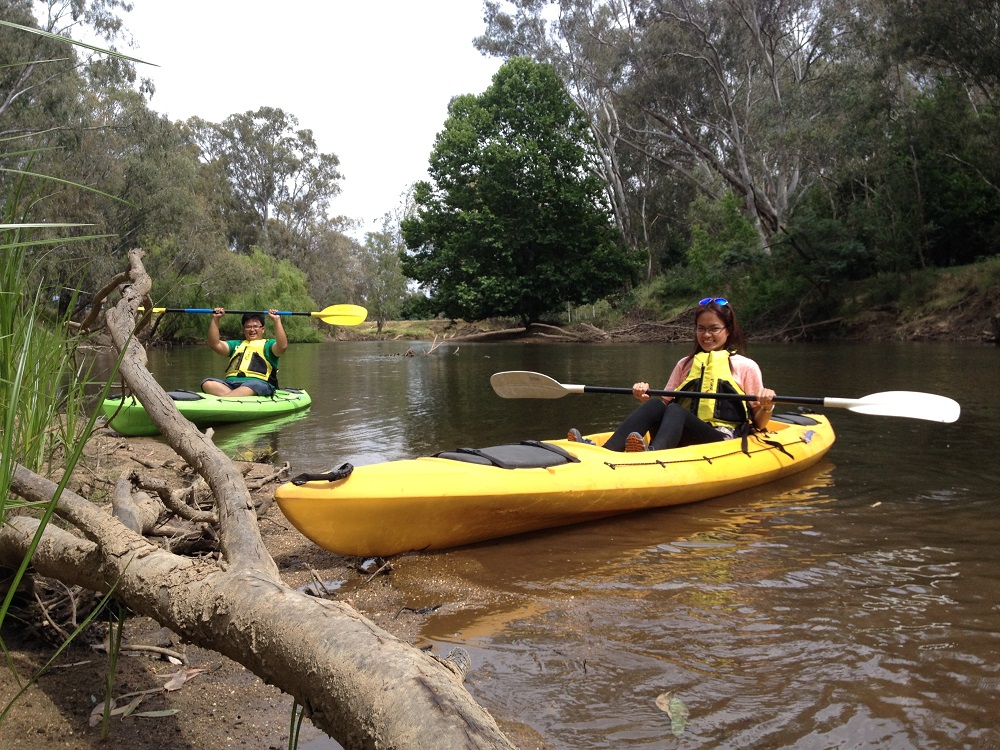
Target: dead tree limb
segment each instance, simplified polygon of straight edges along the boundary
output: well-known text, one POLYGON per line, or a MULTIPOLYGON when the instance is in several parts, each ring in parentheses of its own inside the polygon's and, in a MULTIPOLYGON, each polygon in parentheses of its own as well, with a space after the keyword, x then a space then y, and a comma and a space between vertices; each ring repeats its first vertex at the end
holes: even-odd
MULTIPOLYGON (((384 631, 348 605, 302 594, 284 584, 260 536, 257 518, 244 478, 229 459, 183 417, 145 367, 145 353, 133 337, 139 307, 152 285, 141 263, 141 251, 130 252, 130 283, 122 289, 122 300, 106 314, 114 345, 125 352, 119 371, 173 449, 209 484, 216 506, 222 560, 182 557, 160 548, 97 505, 67 489, 60 496, 56 513, 74 532, 49 523, 31 561, 38 573, 102 593, 114 588, 115 596, 132 610, 152 618, 193 643, 228 656, 295 698, 315 723, 347 748, 513 749, 490 715, 473 700, 451 668, 384 631)), ((0 565, 13 566, 21 562, 39 522, 27 516, 17 516, 0 530, 0 565)), ((54 482, 17 466, 11 490, 28 501, 49 501, 57 490, 54 482)))

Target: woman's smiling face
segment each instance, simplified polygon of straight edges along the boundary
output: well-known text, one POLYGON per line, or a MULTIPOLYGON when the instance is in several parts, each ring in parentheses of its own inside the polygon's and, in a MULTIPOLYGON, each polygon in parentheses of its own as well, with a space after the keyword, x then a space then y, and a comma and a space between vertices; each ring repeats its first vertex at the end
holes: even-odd
POLYGON ((715 351, 724 349, 728 339, 729 333, 723 320, 718 314, 709 310, 705 310, 699 314, 696 320, 696 335, 698 343, 704 351, 715 351))

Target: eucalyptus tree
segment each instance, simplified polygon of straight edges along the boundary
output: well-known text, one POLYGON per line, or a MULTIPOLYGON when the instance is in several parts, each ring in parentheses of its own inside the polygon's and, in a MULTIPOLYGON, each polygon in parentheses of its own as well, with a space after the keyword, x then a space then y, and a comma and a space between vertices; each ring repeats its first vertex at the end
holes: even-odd
POLYGON ((482 52, 506 58, 524 56, 552 65, 559 75, 573 99, 589 117, 588 122, 606 182, 606 194, 619 230, 624 240, 631 245, 638 245, 648 222, 639 227, 633 217, 631 196, 637 186, 629 181, 640 179, 641 170, 631 171, 621 163, 626 156, 622 139, 622 102, 613 96, 615 82, 621 83, 627 61, 620 44, 609 44, 608 39, 618 37, 621 31, 608 17, 607 9, 596 5, 565 3, 506 3, 489 0, 485 3, 487 32, 475 41, 482 52), (512 14, 505 11, 511 6, 516 11, 512 14))
POLYGON ((499 53, 527 46, 536 58, 555 63, 563 77, 571 77, 591 120, 617 135, 605 141, 608 165, 618 155, 608 182, 634 192, 645 188, 641 163, 622 173, 621 149, 631 148, 656 164, 660 171, 689 182, 718 199, 729 189, 739 195, 765 249, 804 195, 820 177, 827 147, 824 136, 846 113, 837 91, 851 70, 844 62, 851 56, 844 37, 851 10, 828 0, 781 0, 763 5, 755 0, 572 0, 544 3, 517 0, 511 3, 488 2, 488 31, 478 42, 481 48, 499 53))
MULTIPOLYGON (((24 32, 6 25, 0 25, 0 136, 6 144, 15 143, 24 146, 19 150, 23 159, 32 138, 49 131, 53 124, 72 113, 80 81, 75 70, 75 57, 70 45, 53 38, 24 32)), ((0 21, 36 29, 38 25, 31 11, 32 3, 27 0, 7 3, 0 11, 0 21)), ((8 166, 13 159, 13 149, 5 146, 5 161, 8 166)), ((9 184, 9 178, 0 173, 0 185, 9 184)))
MULTIPOLYGON (((64 125, 70 121, 71 108, 79 88, 79 72, 95 60, 109 61, 100 54, 90 55, 58 37, 75 37, 83 27, 99 39, 114 43, 124 31, 122 15, 132 7, 122 0, 5 0, 0 6, 0 21, 40 30, 45 34, 30 34, 8 26, 0 26, 0 137, 6 138, 46 132, 55 125, 64 125)), ((132 58, 118 56, 114 65, 119 76, 134 80, 135 72, 132 58)))
POLYGON ((227 177, 231 188, 231 199, 224 206, 231 247, 246 254, 256 245, 270 254, 294 259, 307 241, 310 224, 325 218, 331 199, 340 192, 339 158, 333 153, 320 153, 311 129, 298 129, 298 118, 278 108, 262 107, 257 110, 229 116, 219 125, 195 117, 187 122, 206 161, 217 162, 227 177))
POLYGON ((942 74, 956 78, 971 88, 970 98, 986 100, 993 109, 1000 105, 997 98, 1000 93, 1000 5, 994 0, 884 0, 879 8, 884 11, 882 44, 890 47, 893 59, 915 62, 920 70, 931 75, 942 74))
POLYGON ((444 128, 438 135, 430 158, 430 181, 417 182, 414 189, 416 213, 402 221, 402 233, 410 253, 404 258, 403 271, 429 289, 436 304, 450 316, 478 319, 494 316, 516 316, 527 324, 570 303, 588 303, 622 288, 636 273, 635 257, 618 243, 595 162, 587 121, 550 66, 515 57, 503 65, 484 94, 459 96, 451 102, 444 128))
POLYGON ((328 219, 311 224, 305 243, 295 257, 294 263, 305 275, 310 296, 322 307, 331 304, 347 302, 361 302, 363 298, 364 274, 361 261, 363 250, 360 242, 345 232, 348 227, 339 219, 328 219))
POLYGON ((67 239, 57 249, 37 248, 32 265, 38 277, 46 278, 51 294, 59 294, 64 304, 76 293, 83 302, 108 276, 120 236, 127 241, 121 225, 121 192, 126 161, 142 150, 145 118, 149 115, 142 92, 135 90, 137 60, 81 44, 73 38, 85 34, 90 38, 112 43, 124 35, 122 16, 131 6, 119 0, 47 0, 43 2, 10 1, 0 8, 0 114, 0 140, 5 148, 0 173, 0 190, 10 197, 14 185, 23 211, 29 209, 36 220, 87 224, 91 238, 84 242, 67 239), (90 186, 88 191, 77 190, 71 183, 90 186), (43 176, 59 174, 58 181, 43 176))
POLYGON ((855 2, 846 37, 863 63, 853 66, 858 74, 842 81, 841 98, 851 104, 826 132, 832 156, 824 160, 822 194, 813 196, 806 210, 793 219, 791 234, 820 276, 858 278, 878 272, 906 272, 914 268, 965 263, 999 252, 1000 230, 1000 133, 996 89, 1000 51, 1000 10, 995 2, 885 0, 881 2, 855 2))
MULTIPOLYGON (((177 127, 149 109, 143 96, 129 87, 105 82, 102 86, 85 87, 80 95, 86 126, 78 129, 72 147, 51 151, 40 162, 46 171, 95 188, 85 192, 57 182, 43 187, 45 215, 89 224, 94 232, 104 235, 103 240, 64 245, 58 253, 45 258, 39 267, 51 281, 57 281, 68 293, 81 292, 80 302, 85 304, 120 265, 128 249, 141 245, 152 248, 170 245, 176 250, 169 267, 184 270, 184 274, 196 274, 213 247, 225 248, 225 236, 210 207, 198 194, 202 184, 199 173, 201 169, 193 149, 185 148, 177 127)), ((167 269, 154 262, 153 267, 166 281, 167 269)))
POLYGON ((398 218, 387 212, 383 217, 380 231, 366 233, 365 240, 361 253, 361 265, 363 272, 364 299, 370 317, 375 319, 379 335, 388 320, 399 318, 407 292, 407 281, 401 265, 406 246, 401 234, 398 218))

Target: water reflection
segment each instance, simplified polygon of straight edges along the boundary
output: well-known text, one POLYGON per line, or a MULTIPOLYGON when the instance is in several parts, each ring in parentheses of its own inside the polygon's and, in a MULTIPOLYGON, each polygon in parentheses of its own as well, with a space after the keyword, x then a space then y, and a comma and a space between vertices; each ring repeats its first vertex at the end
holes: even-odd
MULTIPOLYGON (((799 487, 791 480, 773 485, 771 491, 754 490, 692 506, 655 510, 609 520, 517 537, 517 559, 504 564, 504 581, 497 581, 492 568, 497 554, 502 552, 503 542, 478 544, 459 551, 406 562, 416 567, 412 579, 401 585, 417 594, 427 568, 446 567, 451 556, 467 562, 460 571, 449 569, 449 575, 462 578, 479 591, 494 588, 496 596, 506 598, 512 611, 529 611, 534 615, 548 613, 540 607, 544 600, 553 608, 562 608, 564 600, 599 592, 613 592, 621 596, 643 597, 656 590, 702 596, 731 578, 730 566, 742 564, 747 548, 768 543, 771 528, 786 528, 788 515, 802 516, 796 526, 809 529, 808 515, 820 512, 831 499, 820 491, 829 481, 829 466, 798 475, 799 487), (689 580, 701 581, 695 594, 689 580)), ((497 613, 495 602, 487 600, 482 611, 466 603, 459 611, 438 615, 422 633, 430 640, 465 642, 470 628, 482 637, 495 635, 486 631, 481 620, 507 623, 517 618, 497 613)))
MULTIPOLYGON (((507 594, 504 616, 493 606, 481 617, 464 626, 465 612, 437 618, 423 631, 433 641, 474 647, 472 684, 501 715, 532 716, 532 725, 557 747, 614 747, 646 745, 667 736, 665 719, 652 706, 656 696, 669 689, 692 709, 685 742, 696 747, 949 747, 954 737, 987 732, 986 727, 955 727, 928 718, 940 711, 961 713, 982 705, 983 695, 960 689, 959 676, 975 672, 996 689, 996 667, 983 657, 988 643, 965 643, 971 650, 948 656, 956 645, 951 591, 960 584, 951 549, 917 548, 845 554, 844 544, 826 538, 815 523, 831 510, 832 499, 815 486, 801 496, 789 491, 776 507, 767 500, 751 505, 745 524, 716 513, 720 525, 672 538, 668 555, 661 544, 631 555, 610 549, 611 563, 563 574, 553 586, 542 575, 524 587, 525 604, 507 594), (810 532, 816 543, 807 550, 788 543, 786 531, 810 532), (928 653, 951 663, 927 669, 928 653), (794 525, 784 518, 787 507, 796 508, 794 525), (558 711, 539 712, 531 706, 558 706, 558 711)), ((494 580, 481 567, 484 582, 494 580)))
POLYGON ((224 425, 213 428, 213 441, 226 455, 270 455, 277 454, 280 448, 280 435, 295 423, 308 418, 308 410, 275 418, 237 424, 224 425))

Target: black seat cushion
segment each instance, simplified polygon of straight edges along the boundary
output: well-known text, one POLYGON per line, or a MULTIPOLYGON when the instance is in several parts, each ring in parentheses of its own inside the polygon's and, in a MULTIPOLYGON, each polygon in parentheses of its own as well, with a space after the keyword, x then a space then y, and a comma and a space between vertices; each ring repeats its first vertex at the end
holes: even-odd
POLYGON ((438 453, 436 457, 484 465, 490 465, 506 469, 533 468, 546 468, 580 461, 560 447, 538 441, 523 441, 518 444, 507 444, 478 449, 464 448, 438 453))

